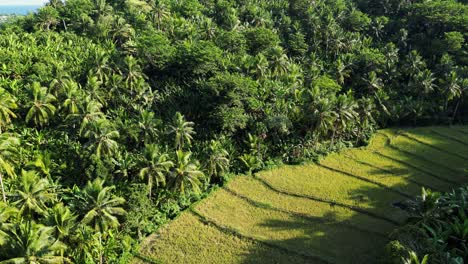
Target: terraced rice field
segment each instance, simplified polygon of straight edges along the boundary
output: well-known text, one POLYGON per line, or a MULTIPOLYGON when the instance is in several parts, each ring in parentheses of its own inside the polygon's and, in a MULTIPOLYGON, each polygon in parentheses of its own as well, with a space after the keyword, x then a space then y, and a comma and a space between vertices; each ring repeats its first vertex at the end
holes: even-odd
MULTIPOLYGON (((254 176, 239 176, 228 184, 188 210, 168 225, 146 239, 141 246, 141 254, 162 263, 373 263, 377 262, 387 239, 387 234, 406 220, 406 212, 395 205, 419 194, 422 187, 445 191, 455 186, 468 182, 468 127, 430 127, 411 129, 396 129, 379 131, 367 147, 352 149, 330 155, 318 164, 287 166, 259 173, 254 176)), ((146 263, 140 259, 134 263, 146 263)))

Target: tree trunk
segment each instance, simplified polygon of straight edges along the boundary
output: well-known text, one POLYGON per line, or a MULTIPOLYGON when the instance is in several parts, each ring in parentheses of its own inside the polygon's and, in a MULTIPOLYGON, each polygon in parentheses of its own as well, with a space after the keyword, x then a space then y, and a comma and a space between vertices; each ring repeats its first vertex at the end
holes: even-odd
POLYGON ((6 197, 3 181, 3 176, 1 172, 0 174, 0 182, 3 199, 3 201, 6 202, 6 197))
POLYGON ((152 177, 153 177, 152 175, 148 175, 149 179, 148 177, 148 187, 149 199, 151 199, 152 193, 152 177))
POLYGON ((103 234, 99 233, 99 241, 100 245, 99 254, 99 263, 102 264, 104 263, 103 259, 102 246, 102 235, 103 234))
POLYGON ((452 125, 455 119, 459 106, 461 100, 462 99, 458 100, 455 108, 453 112, 453 113, 452 117, 450 121, 450 125, 452 125))

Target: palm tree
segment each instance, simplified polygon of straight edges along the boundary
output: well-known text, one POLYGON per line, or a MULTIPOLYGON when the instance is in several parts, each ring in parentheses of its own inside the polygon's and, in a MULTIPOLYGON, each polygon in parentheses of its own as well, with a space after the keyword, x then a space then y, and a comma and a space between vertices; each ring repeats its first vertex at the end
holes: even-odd
POLYGON ((359 127, 357 133, 357 141, 361 140, 361 138, 365 129, 369 128, 373 128, 372 124, 376 122, 375 121, 373 115, 375 108, 375 104, 372 98, 362 98, 359 102, 357 111, 359 118, 359 127))
POLYGON ((424 69, 426 70, 420 72, 416 75, 417 83, 418 81, 418 86, 422 88, 420 94, 421 92, 424 94, 428 94, 433 91, 437 87, 434 82, 436 80, 433 76, 433 75, 431 71, 427 69, 424 69))
POLYGON ((324 98, 318 100, 317 105, 313 112, 314 126, 314 131, 317 135, 315 140, 318 140, 320 136, 326 135, 332 128, 337 116, 336 112, 334 111, 332 102, 329 100, 324 98))
POLYGON ((54 73, 55 77, 54 78, 50 83, 49 87, 49 91, 56 97, 60 94, 59 93, 63 92, 64 85, 68 82, 72 81, 73 82, 70 78, 71 78, 68 72, 64 67, 64 63, 62 62, 58 62, 54 64, 54 69, 55 67, 54 73))
POLYGON ((157 145, 150 144, 145 146, 145 167, 141 169, 139 174, 141 178, 148 178, 148 191, 150 199, 152 194, 153 180, 156 184, 158 187, 160 183, 164 185, 166 184, 166 174, 175 164, 167 159, 170 157, 166 154, 161 154, 157 146, 157 145))
POLYGON ((97 76, 97 81, 101 82, 105 80, 111 70, 111 67, 107 64, 109 63, 110 55, 105 51, 97 48, 93 50, 93 58, 92 65, 90 65, 91 71, 91 76, 97 76))
POLYGON ((51 184, 47 178, 40 178, 37 172, 33 171, 28 171, 22 170, 19 188, 15 191, 14 196, 14 201, 12 204, 18 208, 21 214, 28 216, 32 216, 33 213, 37 213, 41 215, 45 215, 49 204, 55 201, 57 197, 55 187, 51 184))
POLYGON ((0 87, 0 133, 10 124, 12 120, 11 119, 16 117, 15 113, 11 110, 17 109, 16 98, 9 93, 4 89, 0 87))
POLYGON ((462 104, 463 98, 465 98, 468 91, 468 79, 466 78, 461 80, 460 89, 460 94, 458 97, 458 99, 452 114, 451 122, 453 122, 457 114, 460 104, 462 104))
POLYGON ((30 109, 26 116, 26 122, 33 120, 34 124, 41 127, 48 123, 50 118, 53 116, 57 108, 51 103, 57 99, 52 94, 48 93, 48 89, 45 87, 41 87, 40 83, 34 82, 30 88, 32 92, 32 98, 33 100, 30 105, 30 109))
POLYGON ((116 159, 116 164, 119 168, 114 172, 116 175, 120 175, 126 178, 130 175, 130 173, 134 168, 136 164, 135 158, 132 154, 127 151, 124 151, 122 155, 121 154, 117 161, 116 159))
POLYGON ((376 72, 373 71, 369 73, 367 78, 363 78, 363 80, 367 83, 369 91, 372 93, 374 93, 379 90, 383 87, 383 84, 382 79, 377 76, 376 72))
POLYGON ((76 216, 72 213, 68 207, 61 203, 57 203, 54 207, 49 209, 47 213, 45 218, 45 222, 48 226, 53 227, 55 232, 55 236, 61 239, 68 237, 71 233, 76 224, 76 216))
POLYGON ((342 94, 337 97, 335 108, 336 118, 334 123, 332 141, 337 132, 345 131, 350 125, 353 125, 356 120, 358 115, 355 110, 357 107, 357 105, 353 98, 346 94, 342 94))
POLYGON ((114 140, 120 137, 119 131, 115 130, 112 124, 108 120, 102 119, 92 124, 91 128, 83 135, 90 139, 86 145, 93 148, 97 157, 99 158, 103 156, 109 156, 117 153, 119 144, 114 140))
POLYGON ((5 133, 0 135, 0 182, 3 199, 4 202, 6 202, 6 196, 3 179, 3 174, 4 172, 11 177, 15 176, 14 166, 12 165, 16 163, 16 159, 18 155, 18 148, 20 144, 19 139, 9 134, 5 133))
POLYGON ((157 127, 158 121, 155 117, 155 116, 154 112, 149 111, 145 110, 141 110, 138 122, 138 125, 140 129, 143 133, 144 134, 143 138, 145 143, 149 143, 148 144, 152 142, 156 139, 158 135, 158 131, 157 127))
POLYGON ((13 223, 16 219, 18 215, 18 210, 14 207, 9 206, 7 203, 1 202, 0 203, 0 246, 2 246, 7 242, 7 237, 8 235, 4 232, 7 230, 11 230, 13 223))
POLYGON ((117 216, 123 215, 127 212, 120 206, 125 203, 125 199, 114 196, 112 193, 116 186, 108 186, 104 187, 104 181, 98 178, 93 181, 87 183, 87 184, 77 198, 79 206, 77 209, 86 212, 81 221, 82 223, 93 227, 96 231, 101 232, 107 231, 110 228, 117 228, 120 224, 117 216))
POLYGON ((63 102, 62 106, 65 111, 65 113, 67 116, 79 114, 80 110, 80 102, 81 102, 83 98, 82 97, 83 94, 81 88, 79 84, 72 80, 65 80, 63 83, 63 89, 65 92, 65 99, 63 102))
POLYGON ((345 79, 349 77, 350 75, 349 64, 345 64, 343 60, 340 58, 338 58, 336 62, 336 67, 338 83, 341 85, 343 85, 345 81, 345 79))
POLYGON ((105 92, 102 87, 102 82, 98 80, 97 76, 93 76, 88 78, 86 86, 86 90, 89 94, 87 99, 88 101, 95 100, 104 105, 105 105, 107 101, 105 92))
POLYGON ((269 52, 271 53, 270 58, 270 64, 272 71, 273 76, 278 77, 280 77, 284 75, 288 72, 289 60, 289 59, 281 47, 275 47, 269 52))
POLYGON ((192 135, 196 133, 195 132, 193 128, 194 124, 193 122, 187 121, 185 119, 183 115, 179 112, 177 112, 174 119, 174 123, 169 128, 168 134, 174 134, 175 136, 175 145, 176 149, 181 150, 183 149, 185 145, 191 145, 191 140, 193 139, 192 135))
POLYGON ((128 88, 133 92, 137 86, 138 81, 139 79, 143 79, 146 77, 142 71, 138 63, 138 60, 136 59, 132 56, 126 56, 124 60, 125 65, 124 72, 124 76, 125 76, 124 80, 127 85, 128 88))
POLYGON ((378 104, 378 105, 385 114, 390 115, 390 113, 387 108, 383 102, 382 98, 384 97, 385 93, 386 92, 382 89, 384 86, 383 82, 381 78, 377 76, 376 72, 373 71, 368 74, 368 78, 363 78, 363 80, 367 83, 370 93, 373 94, 375 99, 378 104))
POLYGON ((41 8, 40 8, 38 12, 36 17, 38 21, 37 24, 38 27, 43 30, 50 30, 50 26, 55 26, 60 21, 58 20, 59 14, 58 12, 54 7, 50 6, 46 6, 41 8))
POLYGON ((150 14, 153 24, 154 25, 156 25, 159 31, 162 23, 162 20, 168 17, 170 13, 170 12, 166 5, 160 0, 151 0, 149 3, 153 10, 150 14))
POLYGON ((458 84, 459 80, 455 71, 451 71, 449 75, 446 76, 446 79, 442 80, 442 88, 445 90, 443 91, 446 96, 445 107, 446 111, 448 108, 448 103, 452 100, 461 96, 462 92, 461 86, 458 84))
POLYGON ((38 154, 38 155, 34 161, 26 163, 26 167, 27 169, 31 169, 37 172, 42 174, 43 176, 50 177, 51 175, 51 170, 52 162, 50 153, 46 152, 45 152, 38 154))
POLYGON ((10 258, 0 261, 0 264, 8 264, 12 263, 23 264, 43 264, 48 263, 52 264, 69 263, 69 259, 63 256, 63 252, 67 247, 57 239, 52 236, 54 228, 35 223, 30 221, 14 224, 10 229, 6 230, 4 235, 7 242, 2 249, 10 258))
POLYGON ((230 160, 228 159, 229 153, 223 148, 221 143, 220 142, 215 140, 211 140, 209 148, 210 154, 208 161, 208 171, 210 176, 213 177, 218 178, 222 176, 229 168, 229 166, 230 160))
POLYGON ((77 117, 81 118, 81 123, 80 127, 79 134, 82 135, 84 134, 84 131, 88 130, 99 120, 101 120, 105 118, 105 114, 101 111, 102 107, 102 104, 95 100, 87 100, 85 111, 84 115, 75 114, 68 116, 71 117, 77 117))
POLYGON ((255 66, 254 72, 257 78, 258 79, 262 79, 266 77, 270 74, 268 61, 264 55, 260 53, 255 57, 256 61, 254 64, 255 66))
POLYGON ((177 150, 176 153, 177 161, 175 165, 170 174, 172 183, 172 189, 179 191, 183 194, 185 194, 186 186, 190 186, 195 192, 199 192, 201 183, 200 178, 204 176, 203 172, 199 170, 199 167, 197 163, 191 161, 191 152, 185 152, 181 150, 177 150))

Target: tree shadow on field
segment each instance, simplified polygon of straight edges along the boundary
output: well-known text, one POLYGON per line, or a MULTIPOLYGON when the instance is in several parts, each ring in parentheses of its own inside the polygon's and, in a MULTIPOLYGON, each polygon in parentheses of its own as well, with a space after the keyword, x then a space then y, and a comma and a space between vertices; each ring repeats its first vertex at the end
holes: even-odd
MULTIPOLYGON (((292 187, 277 185, 268 181, 268 177, 258 177, 259 182, 278 195, 294 197, 301 199, 308 199, 313 203, 328 204, 330 210, 325 216, 318 219, 304 217, 289 211, 290 217, 287 221, 273 217, 256 224, 262 234, 252 234, 262 245, 263 250, 255 250, 245 255, 243 263, 374 263, 378 263, 382 255, 384 246, 388 241, 387 234, 406 221, 405 201, 409 199, 400 193, 406 193, 413 196, 419 195, 422 187, 443 191, 468 183, 468 160, 453 153, 468 153, 468 146, 457 141, 468 139, 468 134, 454 138, 456 133, 444 136, 442 132, 434 133, 429 129, 404 130, 400 133, 407 133, 415 138, 405 137, 405 146, 391 145, 399 137, 398 133, 380 149, 375 149, 371 155, 375 155, 376 159, 366 160, 358 155, 354 155, 345 160, 364 166, 368 175, 383 179, 390 177, 404 177, 404 182, 386 187, 371 183, 358 188, 350 188, 347 194, 347 201, 332 201, 325 197, 315 197, 313 193, 297 193, 292 187), (271 251, 279 251, 291 256, 287 261, 271 258, 271 251), (337 217, 334 212, 334 207, 352 211, 348 218, 337 217), (285 239, 278 239, 278 234, 284 234, 285 239), (367 207, 359 207, 364 201, 367 207), (430 141, 433 147, 428 146, 430 141)), ((242 197, 252 205, 260 206, 254 198, 242 197)), ((349 173, 340 176, 347 177, 365 177, 366 175, 353 175, 349 173)), ((278 210, 279 206, 272 204, 267 210, 278 210)), ((346 149, 342 155, 347 155, 346 149)), ((360 150, 352 152, 358 154, 360 150)), ((232 217, 236 217, 234 211, 232 217)))

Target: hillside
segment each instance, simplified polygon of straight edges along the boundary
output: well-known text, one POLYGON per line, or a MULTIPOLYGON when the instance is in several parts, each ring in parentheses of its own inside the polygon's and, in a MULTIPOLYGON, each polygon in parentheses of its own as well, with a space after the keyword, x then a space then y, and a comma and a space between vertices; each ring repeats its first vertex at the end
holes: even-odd
MULTIPOLYGON (((206 240, 206 248, 194 246, 184 261, 193 263, 214 250, 209 236, 228 239, 219 241, 219 259, 237 258, 249 250, 257 250, 252 262, 264 258, 263 252, 277 252, 273 259, 290 258, 293 251, 299 263, 303 258, 323 261, 342 259, 346 253, 372 257, 373 253, 364 253, 370 243, 377 248, 383 245, 382 234, 405 219, 402 211, 390 205, 419 193, 420 185, 446 190, 462 179, 457 166, 467 157, 462 150, 465 135, 455 135, 430 147, 434 138, 394 136, 391 129, 374 136, 379 129, 412 126, 450 126, 466 124, 468 120, 468 0, 49 0, 35 12, 0 22, 0 264, 22 262, 100 264, 127 263, 133 259, 138 245, 150 234, 188 223, 178 219, 166 229, 160 229, 194 204, 211 196, 196 207, 206 222, 220 223, 229 232, 238 229, 242 236, 226 236, 212 225, 196 236, 206 240), (348 150, 346 156, 333 154, 319 165, 289 166, 315 162, 331 153, 366 145, 374 135, 373 143, 365 152, 348 150), (235 175, 252 174, 283 165, 280 169, 258 174, 259 179, 241 176, 225 187, 235 175), (386 161, 420 171, 413 175, 405 170, 386 166, 386 161), (309 222, 322 221, 323 230, 310 230, 309 222), (284 222, 297 222, 295 231, 280 228, 284 222), (370 240, 344 239, 371 232, 370 240), (436 150, 443 153, 430 160, 423 152, 436 150), (367 230, 345 229, 348 223, 354 227, 358 223, 367 230), (388 176, 379 168, 405 176, 388 176), (315 240, 310 233, 329 240, 315 240), (343 239, 327 238, 332 234, 343 239)), ((168 233, 177 236, 173 250, 183 252, 192 228, 168 233)), ((202 223, 194 213, 184 213, 179 219, 190 218, 190 224, 202 223)), ((468 248, 450 247, 464 253, 452 252, 454 257, 468 257, 468 248)))
MULTIPOLYGON (((175 220, 146 239, 141 246, 141 254, 166 263, 375 263, 387 242, 388 233, 406 221, 407 214, 400 207, 407 200, 420 193, 422 186, 433 190, 446 191, 459 184, 468 182, 468 127, 426 127, 428 128, 380 130, 373 138, 369 146, 356 149, 350 149, 328 156, 317 164, 286 166, 249 176, 239 176, 217 191, 185 212, 175 220)), ((142 259, 133 263, 145 263, 142 259)))

